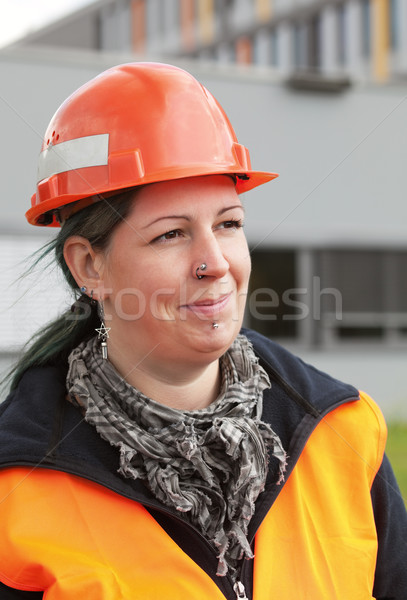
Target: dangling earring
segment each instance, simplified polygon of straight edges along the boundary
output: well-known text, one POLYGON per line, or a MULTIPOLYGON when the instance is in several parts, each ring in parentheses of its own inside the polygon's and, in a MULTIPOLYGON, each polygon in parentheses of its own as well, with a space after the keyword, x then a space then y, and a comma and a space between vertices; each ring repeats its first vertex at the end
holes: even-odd
POLYGON ((98 338, 101 342, 102 359, 107 360, 108 356, 107 340, 109 337, 109 332, 111 328, 105 326, 104 318, 104 310, 103 301, 100 300, 98 304, 98 309, 99 315, 101 322, 101 327, 94 330, 98 333, 98 338))

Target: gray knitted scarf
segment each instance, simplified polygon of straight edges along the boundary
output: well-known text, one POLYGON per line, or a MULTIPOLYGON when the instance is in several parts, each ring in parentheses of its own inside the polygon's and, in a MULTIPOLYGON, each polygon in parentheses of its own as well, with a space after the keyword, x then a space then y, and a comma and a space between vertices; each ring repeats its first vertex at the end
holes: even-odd
POLYGON ((87 422, 95 426, 100 436, 120 451, 120 474, 125 477, 143 480, 158 500, 180 512, 218 550, 218 575, 224 575, 229 571, 234 578, 240 558, 254 558, 247 537, 248 524, 254 512, 254 503, 265 485, 269 452, 279 460, 281 483, 286 464, 286 455, 279 438, 268 425, 259 420, 262 413, 262 391, 271 385, 267 375, 259 363, 246 336, 239 335, 227 353, 220 359, 221 373, 221 390, 218 399, 205 409, 191 411, 172 409, 147 397, 126 382, 117 372, 110 362, 102 359, 99 345, 96 338, 80 345, 70 354, 67 386, 71 403, 80 407, 87 422))

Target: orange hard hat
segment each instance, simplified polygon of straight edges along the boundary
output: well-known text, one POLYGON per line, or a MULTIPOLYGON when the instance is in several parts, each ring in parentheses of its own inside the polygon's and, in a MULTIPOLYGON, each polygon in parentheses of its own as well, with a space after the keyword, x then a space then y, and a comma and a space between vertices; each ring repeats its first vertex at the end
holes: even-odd
POLYGON ((56 112, 47 129, 39 158, 37 189, 31 200, 32 205, 25 216, 32 225, 55 226, 59 224, 55 214, 57 210, 81 199, 101 195, 107 195, 140 185, 188 177, 215 174, 235 174, 237 193, 246 191, 275 178, 278 174, 251 170, 249 151, 238 142, 228 118, 215 98, 192 75, 177 67, 158 63, 131 63, 114 67, 104 72, 74 92, 56 112))

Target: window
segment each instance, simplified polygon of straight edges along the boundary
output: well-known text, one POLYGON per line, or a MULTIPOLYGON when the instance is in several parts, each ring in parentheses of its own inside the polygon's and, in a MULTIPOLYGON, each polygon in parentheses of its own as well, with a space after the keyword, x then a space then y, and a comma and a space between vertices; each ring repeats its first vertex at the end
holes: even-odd
POLYGON ((362 32, 361 30, 362 55, 366 58, 370 56, 371 48, 371 39, 370 35, 371 21, 371 15, 370 0, 361 0, 362 17, 361 22, 362 32))
POLYGON ((246 321, 248 326, 267 336, 274 338, 295 338, 297 331, 297 322, 295 318, 298 313, 296 302, 298 298, 295 288, 296 284, 296 253, 292 250, 284 250, 266 251, 256 250, 251 253, 253 267, 248 296, 246 321))
POLYGON ((303 344, 323 347, 340 346, 347 343, 377 343, 398 346, 407 344, 407 250, 350 248, 318 250, 282 249, 256 250, 252 252, 253 268, 248 297, 245 323, 268 337, 303 344))
POLYGON ((319 69, 321 62, 321 53, 320 30, 321 24, 319 15, 317 15, 312 18, 310 22, 308 31, 309 35, 308 44, 308 66, 312 69, 319 69))
POLYGON ((322 339, 339 342, 343 340, 366 340, 407 342, 407 252, 392 250, 327 250, 318 252, 316 263, 316 271, 321 280, 322 287, 338 290, 341 296, 341 307, 340 314, 334 312, 333 297, 328 295, 321 299, 321 332, 322 339))
POLYGON ((346 20, 345 5, 339 5, 337 8, 337 60, 339 65, 344 66, 346 59, 346 20))
POLYGON ((293 28, 293 48, 294 68, 299 69, 302 65, 302 41, 301 28, 299 24, 295 24, 293 28))
POLYGON ((398 33, 399 11, 398 0, 389 0, 389 41, 391 50, 396 50, 399 45, 398 33))
POLYGON ((279 61, 278 50, 278 36, 277 32, 274 28, 270 33, 271 41, 271 65, 276 66, 277 66, 279 61))
POLYGON ((146 12, 146 17, 147 37, 150 42, 152 38, 153 39, 160 39, 164 32, 165 24, 164 13, 162 4, 162 0, 150 0, 145 4, 146 12))

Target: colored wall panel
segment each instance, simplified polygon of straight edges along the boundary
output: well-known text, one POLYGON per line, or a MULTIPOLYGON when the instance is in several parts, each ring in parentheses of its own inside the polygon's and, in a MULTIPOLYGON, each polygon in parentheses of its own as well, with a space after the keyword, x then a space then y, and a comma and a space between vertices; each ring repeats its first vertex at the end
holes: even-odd
POLYGON ((195 26, 194 19, 195 15, 194 4, 194 0, 180 0, 180 10, 181 30, 181 34, 182 44, 185 50, 192 50, 195 46, 195 26))
POLYGON ((271 18, 272 14, 272 0, 256 0, 256 14, 257 18, 261 21, 266 22, 271 18))
POLYGON ((213 41, 214 35, 214 4, 213 0, 198 0, 198 13, 200 36, 202 43, 209 43, 213 41))
POLYGON ((252 63, 253 53, 252 43, 250 39, 242 35, 236 42, 236 47, 235 45, 236 53, 236 62, 239 64, 248 64, 252 63))
POLYGON ((373 75, 376 80, 380 82, 388 79, 389 71, 389 11, 389 5, 388 0, 371 0, 372 18, 372 47, 373 69, 373 75))
POLYGON ((132 0, 131 5, 131 14, 132 36, 132 48, 134 52, 142 54, 145 50, 146 34, 146 19, 145 0, 132 0))

